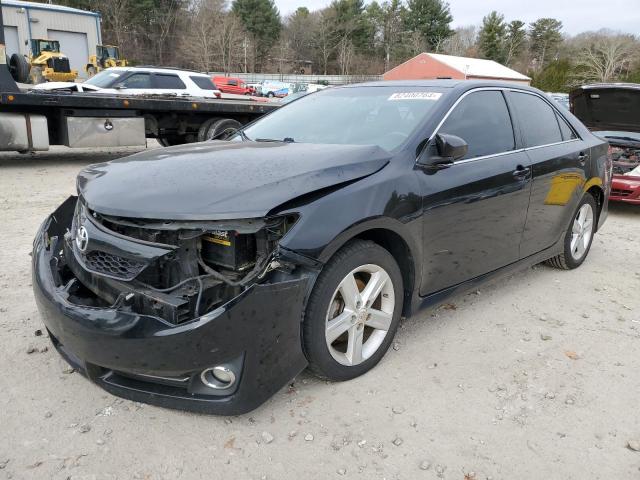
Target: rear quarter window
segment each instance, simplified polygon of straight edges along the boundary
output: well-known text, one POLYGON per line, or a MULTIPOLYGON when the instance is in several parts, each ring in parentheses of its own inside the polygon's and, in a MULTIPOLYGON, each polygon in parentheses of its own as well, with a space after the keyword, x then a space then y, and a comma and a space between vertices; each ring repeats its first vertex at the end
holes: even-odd
POLYGON ((510 92, 509 97, 511 103, 517 115, 526 147, 532 147, 546 145, 561 142, 563 138, 555 111, 549 104, 536 95, 526 93, 514 92, 510 92))
POLYGON ((203 76, 192 76, 188 78, 190 78, 196 85, 198 87, 203 90, 214 90, 217 88, 211 78, 203 76))

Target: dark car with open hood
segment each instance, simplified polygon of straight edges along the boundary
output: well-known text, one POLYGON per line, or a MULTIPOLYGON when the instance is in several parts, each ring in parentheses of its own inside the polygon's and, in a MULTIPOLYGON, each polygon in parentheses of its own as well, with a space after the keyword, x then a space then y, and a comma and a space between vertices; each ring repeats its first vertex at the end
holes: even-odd
POLYGON ((119 396, 163 406, 222 414, 239 414, 257 407, 308 367, 323 378, 339 381, 361 376, 379 362, 391 343, 401 318, 496 276, 543 261, 564 269, 576 268, 586 259, 594 234, 606 218, 611 175, 606 142, 590 133, 571 113, 557 107, 543 92, 527 87, 495 82, 418 81, 373 83, 329 89, 300 99, 264 117, 227 139, 149 151, 85 168, 77 177, 77 197, 69 197, 42 225, 33 246, 33 288, 42 317, 57 351, 76 369, 103 388, 119 396))
POLYGON ((574 90, 571 94, 573 112, 596 135, 609 142, 609 153, 613 166, 612 190, 610 200, 618 202, 640 205, 640 84, 611 83, 613 84, 593 84, 584 86, 574 90))

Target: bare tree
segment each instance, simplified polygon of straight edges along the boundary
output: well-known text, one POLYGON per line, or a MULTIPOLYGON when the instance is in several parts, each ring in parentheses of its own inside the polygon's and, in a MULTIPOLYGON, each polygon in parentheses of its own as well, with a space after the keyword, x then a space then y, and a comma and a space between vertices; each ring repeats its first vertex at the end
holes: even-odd
POLYGON ((125 35, 131 26, 131 18, 130 14, 131 8, 131 0, 113 0, 101 3, 101 12, 103 20, 106 23, 114 41, 120 47, 123 54, 126 58, 125 52, 129 54, 129 46, 125 39, 125 35))
POLYGON ((353 44, 350 39, 345 35, 340 41, 338 45, 338 62, 340 69, 340 75, 349 75, 351 63, 353 59, 354 53, 354 49, 353 44))
POLYGON ((179 0, 169 0, 166 9, 160 14, 156 13, 154 20, 154 22, 157 27, 157 31, 155 36, 157 48, 157 58, 161 66, 165 63, 165 43, 172 31, 177 19, 182 10, 182 2, 179 0))
POLYGON ((478 35, 478 29, 474 24, 469 26, 459 27, 455 29, 455 33, 445 41, 442 50, 446 54, 458 56, 468 56, 471 49, 473 49, 476 44, 478 35))
POLYGON ((593 81, 600 82, 608 82, 618 79, 628 71, 631 64, 637 57, 637 53, 640 46, 632 35, 616 34, 605 31, 601 31, 595 34, 585 36, 586 43, 579 52, 577 61, 578 69, 577 77, 583 82, 593 81))
POLYGON ((326 75, 328 71, 328 63, 330 58, 337 46, 336 35, 335 36, 334 26, 335 18, 331 9, 326 9, 319 12, 314 12, 315 20, 315 25, 314 46, 319 53, 322 64, 322 72, 326 75))

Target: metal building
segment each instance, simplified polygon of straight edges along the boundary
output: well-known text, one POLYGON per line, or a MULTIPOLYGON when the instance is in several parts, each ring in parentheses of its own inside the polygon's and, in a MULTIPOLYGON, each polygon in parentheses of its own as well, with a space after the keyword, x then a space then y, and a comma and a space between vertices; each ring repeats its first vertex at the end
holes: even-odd
POLYGON ((83 69, 87 62, 90 54, 95 54, 96 45, 101 43, 101 36, 100 27, 101 19, 99 14, 64 6, 16 0, 1 0, 2 11, 4 19, 4 31, 7 54, 19 53, 25 55, 30 53, 31 38, 41 38, 59 40, 62 53, 69 57, 71 68, 77 70, 80 77, 87 77, 83 69))
POLYGON ((529 85, 531 78, 496 62, 491 60, 430 53, 421 53, 383 74, 383 80, 441 79, 451 79, 500 80, 529 85))

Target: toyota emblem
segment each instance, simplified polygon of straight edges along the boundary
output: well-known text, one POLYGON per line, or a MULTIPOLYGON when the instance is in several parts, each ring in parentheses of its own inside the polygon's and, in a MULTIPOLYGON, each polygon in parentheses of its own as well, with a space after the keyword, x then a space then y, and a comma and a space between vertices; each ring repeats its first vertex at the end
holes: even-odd
POLYGON ((87 231, 84 226, 80 226, 77 231, 76 237, 75 241, 78 248, 81 252, 85 252, 87 248, 89 241, 89 236, 87 231))

